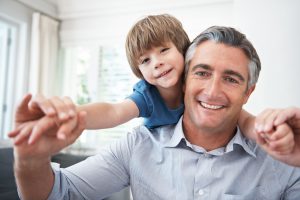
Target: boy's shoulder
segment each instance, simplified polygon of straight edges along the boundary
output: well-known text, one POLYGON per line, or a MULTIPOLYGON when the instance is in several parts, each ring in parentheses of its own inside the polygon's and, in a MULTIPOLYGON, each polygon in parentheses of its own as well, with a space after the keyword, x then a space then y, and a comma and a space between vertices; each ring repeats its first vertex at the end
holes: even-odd
POLYGON ((150 84, 146 81, 145 80, 141 80, 139 81, 135 84, 133 88, 135 89, 133 90, 148 90, 153 87, 156 87, 150 84))

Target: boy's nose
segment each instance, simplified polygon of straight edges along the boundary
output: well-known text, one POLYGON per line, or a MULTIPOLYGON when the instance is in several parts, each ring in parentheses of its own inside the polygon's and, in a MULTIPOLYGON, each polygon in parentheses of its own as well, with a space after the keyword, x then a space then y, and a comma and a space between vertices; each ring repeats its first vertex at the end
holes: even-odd
POLYGON ((163 62, 159 60, 157 60, 154 67, 156 69, 161 68, 159 67, 163 66, 163 62))

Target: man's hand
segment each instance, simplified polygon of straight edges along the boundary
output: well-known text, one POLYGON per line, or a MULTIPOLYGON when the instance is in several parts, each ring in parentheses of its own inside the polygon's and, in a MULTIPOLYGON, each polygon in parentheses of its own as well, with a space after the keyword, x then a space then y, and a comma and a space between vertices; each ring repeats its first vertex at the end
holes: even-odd
POLYGON ((59 127, 56 134, 59 139, 65 139, 69 135, 76 125, 77 121, 76 110, 75 106, 72 101, 68 98, 60 99, 56 97, 52 97, 51 101, 45 98, 41 95, 37 95, 36 97, 32 99, 32 95, 28 94, 23 99, 19 106, 17 108, 15 115, 15 129, 9 133, 9 137, 14 137, 15 144, 20 144, 24 140, 28 138, 28 143, 32 144, 37 141, 40 136, 49 129, 55 127, 59 127), (56 114, 57 112, 58 107, 62 116, 56 114), (63 114, 62 109, 66 110, 69 114, 63 114), (36 121, 35 126, 33 126, 33 121, 36 121), (56 106, 52 106, 54 102, 56 106))
POLYGON ((260 138, 258 141, 267 152, 276 159, 277 159, 290 165, 300 167, 300 108, 290 107, 286 109, 268 109, 263 112, 257 117, 256 126, 257 133, 260 138), (294 144, 292 150, 282 154, 274 150, 274 145, 271 149, 268 143, 268 139, 272 139, 285 138, 280 136, 284 135, 288 140, 281 140, 281 144, 286 143, 280 148, 290 148, 292 143, 294 144), (273 134, 268 134, 274 130, 274 127, 279 137, 271 138, 273 134), (286 142, 291 139, 291 134, 293 134, 293 142, 286 142), (273 147, 273 151, 271 153, 270 151, 273 147), (260 134, 263 133, 263 135, 260 134))
MULTIPOLYGON (((27 139, 20 142, 14 146, 15 154, 15 159, 24 162, 39 162, 43 160, 47 160, 54 154, 58 152, 67 146, 73 143, 79 136, 85 128, 85 121, 86 113, 81 111, 78 115, 78 119, 77 126, 71 132, 68 137, 63 140, 56 137, 56 133, 59 129, 55 126, 48 129, 43 130, 42 133, 34 144, 28 144, 27 139)), ((23 129, 30 130, 35 126, 42 120, 48 120, 49 116, 46 116, 39 121, 35 120, 36 121, 30 121, 25 123, 23 129)))

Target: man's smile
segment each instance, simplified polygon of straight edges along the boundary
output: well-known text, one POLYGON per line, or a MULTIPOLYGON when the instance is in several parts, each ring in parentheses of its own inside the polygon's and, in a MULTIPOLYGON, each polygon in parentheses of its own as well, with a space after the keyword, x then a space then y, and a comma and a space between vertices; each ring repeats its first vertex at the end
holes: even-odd
POLYGON ((214 110, 222 109, 224 106, 222 105, 214 105, 210 104, 200 101, 200 105, 204 108, 214 110))

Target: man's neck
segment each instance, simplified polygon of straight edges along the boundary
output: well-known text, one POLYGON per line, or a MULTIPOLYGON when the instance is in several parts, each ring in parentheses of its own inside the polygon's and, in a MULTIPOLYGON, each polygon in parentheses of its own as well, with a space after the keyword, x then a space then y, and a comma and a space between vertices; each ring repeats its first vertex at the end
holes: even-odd
POLYGON ((236 133, 236 126, 237 125, 229 127, 220 129, 222 130, 212 129, 206 129, 198 127, 194 127, 188 126, 188 124, 183 121, 182 125, 183 127, 183 131, 186 138, 191 144, 199 146, 203 148, 207 151, 211 151, 226 146, 234 136, 236 133))

